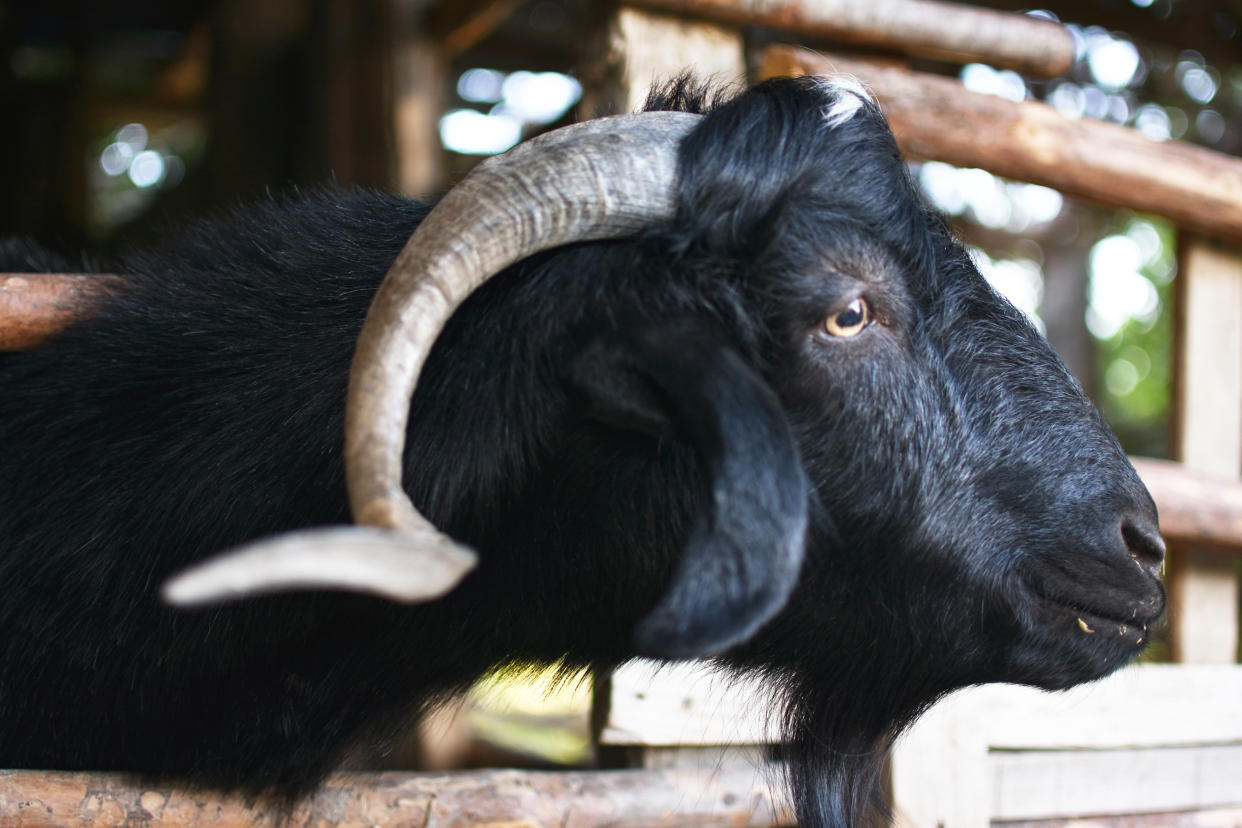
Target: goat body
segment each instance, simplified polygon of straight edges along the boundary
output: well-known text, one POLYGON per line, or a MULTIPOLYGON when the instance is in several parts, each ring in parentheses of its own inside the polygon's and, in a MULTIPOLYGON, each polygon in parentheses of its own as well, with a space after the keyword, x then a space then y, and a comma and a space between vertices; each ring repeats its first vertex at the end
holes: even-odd
MULTIPOLYGON (((317 192, 243 209, 109 264, 124 280, 88 317, 32 351, 0 356, 0 766, 123 769, 224 787, 303 793, 359 744, 380 744, 415 712, 498 665, 531 660, 608 668, 635 656, 713 655, 729 669, 764 672, 783 691, 792 780, 806 825, 856 825, 873 806, 878 760, 894 734, 941 694, 968 684, 1001 680, 1057 688, 1100 677, 1134 657, 1164 604, 1154 506, 1114 438, 1045 341, 987 282, 916 193, 878 108, 846 85, 806 79, 773 81, 716 105, 682 84, 653 97, 649 107, 707 112, 680 148, 675 217, 633 238, 574 245, 531 257, 497 275, 468 300, 439 337, 411 403, 404 482, 420 512, 479 552, 480 566, 444 599, 412 607, 330 591, 275 595, 188 611, 162 604, 158 586, 184 567, 258 536, 348 520, 341 446, 343 407, 354 341, 380 279, 429 207, 373 192, 317 192), (768 589, 774 572, 794 585, 787 596, 768 589)), ((60 262, 9 245, 0 269, 59 269, 60 262)))

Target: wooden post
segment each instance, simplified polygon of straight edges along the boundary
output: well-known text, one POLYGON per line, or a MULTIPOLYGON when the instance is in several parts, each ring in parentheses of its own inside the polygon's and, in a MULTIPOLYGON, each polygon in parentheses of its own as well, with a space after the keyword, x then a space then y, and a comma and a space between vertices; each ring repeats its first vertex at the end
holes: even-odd
POLYGON ((235 205, 239 198, 253 198, 267 189, 303 179, 303 160, 308 150, 303 139, 309 129, 299 88, 290 81, 299 66, 299 45, 307 35, 310 13, 302 0, 273 0, 259 4, 245 0, 225 0, 213 5, 211 76, 205 101, 209 133, 202 183, 202 200, 209 206, 235 205))
POLYGON ((695 22, 663 14, 650 13, 623 6, 608 15, 601 26, 602 45, 581 70, 585 88, 581 111, 585 117, 601 114, 617 114, 635 111, 641 107, 653 82, 670 79, 685 71, 692 71, 697 77, 732 84, 744 82, 746 71, 742 37, 737 30, 712 23, 695 22))
POLYGON ((395 178, 395 154, 392 144, 392 75, 394 70, 393 7, 391 0, 312 0, 307 42, 312 55, 306 72, 309 133, 305 138, 313 153, 306 161, 308 167, 304 174, 313 179, 329 172, 336 184, 391 189, 395 178))
MULTIPOLYGON (((1236 479, 1242 468, 1242 253, 1184 234, 1178 282, 1178 312, 1176 329, 1177 377, 1175 441, 1179 458, 1187 468, 1236 479)), ((1171 562, 1169 585, 1172 608, 1170 616, 1170 643, 1176 661, 1204 663, 1232 663, 1237 659, 1239 585, 1234 561, 1200 545, 1176 546, 1171 562)))
POLYGON ((447 71, 447 56, 432 39, 409 32, 399 32, 394 49, 393 116, 397 187, 403 195, 426 198, 444 184, 443 152, 438 133, 437 125, 444 108, 444 95, 447 71))

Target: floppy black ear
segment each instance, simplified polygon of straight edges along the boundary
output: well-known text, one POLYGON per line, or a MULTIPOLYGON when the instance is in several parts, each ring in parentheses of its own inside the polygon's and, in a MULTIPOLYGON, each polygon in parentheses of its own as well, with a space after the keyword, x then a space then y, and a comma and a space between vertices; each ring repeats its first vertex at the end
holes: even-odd
POLYGON ((625 342, 597 342, 579 356, 570 381, 588 397, 594 414, 607 422, 660 434, 675 434, 689 441, 703 458, 710 475, 710 493, 671 584, 654 609, 638 624, 633 640, 639 654, 667 658, 712 655, 745 640, 784 606, 797 580, 803 556, 809 488, 793 436, 775 395, 732 349, 697 330, 672 328, 636 334, 625 342))

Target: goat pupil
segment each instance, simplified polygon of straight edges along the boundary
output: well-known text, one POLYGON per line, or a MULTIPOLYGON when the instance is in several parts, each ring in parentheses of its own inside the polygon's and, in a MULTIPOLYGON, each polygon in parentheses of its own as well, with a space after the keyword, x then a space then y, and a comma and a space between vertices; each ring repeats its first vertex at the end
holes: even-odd
POLYGON ((827 324, 828 332, 835 336, 851 336, 861 331, 868 321, 867 307, 862 298, 856 298, 848 305, 846 309, 830 319, 827 324))

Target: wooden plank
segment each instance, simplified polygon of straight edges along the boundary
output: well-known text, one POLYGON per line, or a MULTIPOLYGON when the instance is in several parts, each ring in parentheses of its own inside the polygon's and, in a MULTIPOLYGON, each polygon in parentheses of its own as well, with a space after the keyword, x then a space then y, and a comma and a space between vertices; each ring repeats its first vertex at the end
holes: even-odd
POLYGON ((961 696, 971 691, 963 691, 946 698, 924 713, 895 743, 889 759, 890 786, 895 825, 899 828, 983 828, 989 824, 990 780, 987 764, 988 744, 985 731, 969 719, 969 709, 961 696))
POLYGON ((44 826, 133 825, 168 828, 304 828, 315 826, 399 825, 408 828, 469 828, 496 823, 523 826, 654 828, 700 824, 759 826, 791 824, 793 816, 781 790, 748 765, 698 770, 558 772, 485 771, 444 774, 354 774, 333 776, 317 794, 287 812, 262 799, 143 785, 119 775, 33 771, 0 771, 0 824, 36 828, 44 826))
POLYGON ((584 88, 582 111, 588 115, 633 112, 641 107, 653 82, 669 80, 688 70, 705 79, 710 78, 725 84, 741 84, 746 76, 742 37, 735 29, 622 7, 604 22, 601 47, 594 51, 600 56, 582 69, 584 88))
POLYGON ((86 314, 101 294, 117 283, 117 277, 107 274, 50 274, 0 273, 0 352, 24 350, 36 346, 48 337, 86 314))
POLYGON ((1045 104, 1032 101, 1017 102, 968 91, 954 79, 778 45, 766 50, 761 71, 763 77, 841 72, 857 76, 873 90, 883 106, 903 151, 912 157, 939 160, 965 167, 980 167, 1006 177, 1045 185, 1090 202, 1165 216, 1179 226, 1218 237, 1242 241, 1242 160, 1183 142, 1154 142, 1130 128, 1088 119, 1071 120, 1045 104))
MULTIPOLYGON (((1065 802, 1074 801, 1076 813, 1108 814, 1128 797, 1135 803, 1131 811, 1183 808, 1187 797, 1211 807, 1242 802, 1242 777, 1231 774, 1242 751, 1242 667, 1234 665, 1145 665, 1127 668, 1099 682, 1054 694, 1012 685, 991 685, 958 691, 934 706, 897 742, 891 759, 894 801, 903 825, 943 825, 947 828, 983 828, 993 816, 997 801, 995 762, 1020 762, 1012 757, 997 760, 998 751, 1041 751, 1048 763, 1041 778, 1065 779, 1065 802), (1117 773, 1107 763, 1091 765, 1106 753, 1118 763, 1142 762, 1136 756, 1146 754, 1148 764, 1164 769, 1161 758, 1183 760, 1182 780, 1163 802, 1145 804, 1144 777, 1117 773), (1203 761, 1226 760, 1221 776, 1203 761), (1095 805, 1082 803, 1095 795, 1095 805)), ((1019 789, 1005 814, 1033 817, 1031 799, 1019 789)), ((1037 816, 1064 816, 1069 805, 1062 810, 1047 810, 1037 816)), ((1049 808, 1059 794, 1049 789, 1044 799, 1049 808)), ((1012 787, 1014 776, 1001 778, 1012 787)))
MULTIPOLYGON (((699 747, 689 746, 667 747, 644 747, 639 764, 643 768, 655 770, 674 768, 687 768, 708 769, 719 766, 740 765, 752 767, 758 771, 767 764, 766 747, 762 745, 745 745, 741 746, 719 746, 699 747)), ((774 767, 768 772, 772 775, 778 775, 779 771, 774 767)))
MULTIPOLYGON (((991 685, 960 691, 934 707, 903 737, 893 754, 893 783, 896 801, 906 825, 984 826, 993 818, 1051 818, 1083 813, 1133 812, 1242 805, 1242 666, 1147 665, 1123 670, 1104 680, 1055 694, 1013 685, 991 685), (1057 783, 1040 798, 1021 780, 1057 783), (1158 792, 1154 787, 1143 768, 1154 768, 1166 782, 1158 792)), ((760 681, 735 682, 712 665, 693 663, 662 666, 640 661, 622 668, 612 677, 611 706, 599 740, 606 745, 657 746, 642 757, 648 767, 711 767, 715 755, 697 746, 761 744, 778 740, 779 706, 771 688, 760 681)))
POLYGON ((988 758, 992 795, 990 819, 1025 819, 1074 816, 1099 813, 1119 814, 1179 811, 1242 805, 1242 743, 1235 744, 1132 750, 1048 751, 1001 751, 991 753, 988 758))
POLYGON ((763 744, 778 742, 781 710, 770 686, 758 679, 736 679, 707 662, 686 662, 667 664, 636 660, 619 668, 612 674, 607 719, 599 733, 599 743, 607 745, 674 746, 763 744))
POLYGON ((1030 74, 1051 77, 1067 73, 1075 59, 1075 43, 1069 31, 1060 24, 1023 15, 931 0, 778 0, 636 0, 645 6, 728 22, 737 25, 758 25, 793 31, 803 35, 891 49, 909 54, 962 63, 981 62, 1030 74))
POLYGON ((1242 828, 1242 809, 1231 808, 1227 809, 1203 809, 1192 811, 1124 815, 1120 816, 1095 815, 1084 818, 1061 818, 1045 820, 992 821, 991 828, 1242 828))
POLYGON ((1242 667, 1234 665, 1184 665, 1156 664, 1127 667, 1100 681, 1053 693, 1010 685, 989 685, 968 690, 960 704, 966 709, 986 711, 987 745, 993 749, 1118 749, 1136 747, 1169 747, 1242 741, 1242 667))
POLYGON ((1229 664, 1237 661, 1239 633, 1238 625, 1239 583, 1237 568, 1232 560, 1224 559, 1212 549, 1190 545, 1178 545, 1171 548, 1169 574, 1166 579, 1169 596, 1168 633, 1171 655, 1175 661, 1198 664, 1229 664))
MULTIPOLYGON (((1242 468, 1242 253, 1183 234, 1177 289, 1175 435, 1176 453, 1188 469, 1224 476, 1236 476, 1242 468)), ((1239 586, 1236 568, 1197 545, 1174 546, 1170 570, 1170 643, 1175 660, 1197 663, 1232 663, 1237 659, 1239 586)))

